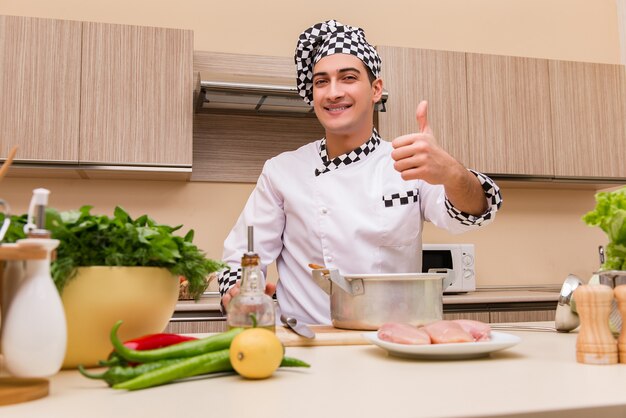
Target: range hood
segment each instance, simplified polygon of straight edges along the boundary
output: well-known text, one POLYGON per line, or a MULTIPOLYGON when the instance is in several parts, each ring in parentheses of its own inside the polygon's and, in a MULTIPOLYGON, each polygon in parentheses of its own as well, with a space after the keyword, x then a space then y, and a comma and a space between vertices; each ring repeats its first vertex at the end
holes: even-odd
MULTIPOLYGON (((315 117, 313 108, 305 103, 298 94, 295 84, 295 79, 288 78, 255 76, 201 72, 198 76, 196 89, 198 93, 196 103, 196 112, 202 113, 207 112, 220 112, 229 111, 264 114, 284 114, 315 117)), ((388 95, 387 91, 383 91, 382 99, 376 106, 376 111, 385 111, 385 105, 388 95)))

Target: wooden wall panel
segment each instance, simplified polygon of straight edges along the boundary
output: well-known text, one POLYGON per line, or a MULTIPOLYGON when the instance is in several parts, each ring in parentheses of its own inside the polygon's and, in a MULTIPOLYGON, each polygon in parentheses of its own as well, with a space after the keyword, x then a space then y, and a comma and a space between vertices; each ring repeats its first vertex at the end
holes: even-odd
POLYGON ((51 161, 73 163, 78 162, 80 94, 81 49, 81 22, 0 15, 0 158, 6 158, 12 145, 20 145, 15 161, 51 161))
POLYGON ((208 72, 247 76, 251 75, 280 77, 283 78, 293 78, 294 86, 296 82, 296 69, 293 58, 255 55, 225 53, 204 51, 194 51, 194 72, 208 72))
POLYGON ((194 149, 192 181, 214 181, 255 183, 266 160, 282 152, 296 149, 305 144, 324 137, 323 129, 316 118, 298 117, 252 116, 207 114, 197 114, 194 123, 194 149))

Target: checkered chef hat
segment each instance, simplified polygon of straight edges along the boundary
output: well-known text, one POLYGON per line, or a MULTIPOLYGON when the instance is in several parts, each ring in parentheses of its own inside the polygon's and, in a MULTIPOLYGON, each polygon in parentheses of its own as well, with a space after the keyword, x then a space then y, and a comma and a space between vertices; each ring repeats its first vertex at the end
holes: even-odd
POLYGON ((366 41, 364 32, 361 28, 344 25, 334 20, 330 20, 325 22, 316 24, 304 31, 299 37, 295 54, 295 61, 297 68, 297 88, 299 94, 307 104, 311 105, 313 101, 312 87, 313 67, 322 57, 339 53, 355 55, 370 69, 375 77, 379 78, 381 67, 381 60, 375 49, 366 41))

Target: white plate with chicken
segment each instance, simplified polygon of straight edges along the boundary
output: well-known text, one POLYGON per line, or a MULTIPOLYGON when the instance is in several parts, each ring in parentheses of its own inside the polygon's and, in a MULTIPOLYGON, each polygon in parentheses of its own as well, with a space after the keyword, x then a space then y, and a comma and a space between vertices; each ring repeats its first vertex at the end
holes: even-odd
POLYGON ((378 331, 368 332, 362 334, 364 338, 387 351, 392 355, 400 357, 439 360, 452 360, 478 358, 516 345, 521 341, 520 337, 506 333, 491 331, 488 325, 477 321, 460 320, 462 321, 440 321, 420 327, 415 327, 407 324, 395 323, 384 324, 378 331))

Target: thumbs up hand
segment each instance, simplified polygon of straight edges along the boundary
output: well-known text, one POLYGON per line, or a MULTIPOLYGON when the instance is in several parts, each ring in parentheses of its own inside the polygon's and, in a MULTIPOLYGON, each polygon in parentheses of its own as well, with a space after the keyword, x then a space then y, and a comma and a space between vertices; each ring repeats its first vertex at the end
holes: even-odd
POLYGON ((390 156, 395 160, 394 167, 401 175, 404 180, 421 179, 431 184, 442 184, 451 180, 450 176, 464 169, 462 165, 438 145, 428 122, 428 101, 422 101, 417 105, 416 117, 420 132, 397 137, 392 142, 393 150, 390 156))

